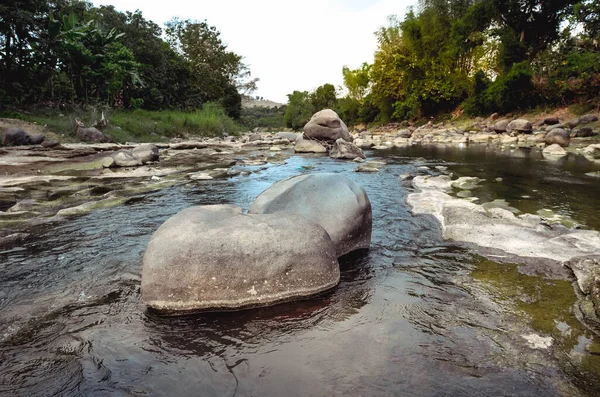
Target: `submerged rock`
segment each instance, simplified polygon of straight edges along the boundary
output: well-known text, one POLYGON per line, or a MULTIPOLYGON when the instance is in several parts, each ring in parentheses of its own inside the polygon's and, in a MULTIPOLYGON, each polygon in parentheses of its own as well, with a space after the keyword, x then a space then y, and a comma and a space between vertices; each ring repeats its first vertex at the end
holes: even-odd
POLYGON ((567 151, 558 144, 553 144, 543 149, 542 153, 545 158, 550 158, 550 159, 563 157, 568 155, 567 151))
POLYGON ((335 111, 328 109, 324 109, 314 114, 309 121, 304 127, 304 135, 308 138, 331 141, 335 141, 341 138, 346 141, 352 142, 352 138, 347 127, 335 111))
POLYGON ((371 173, 375 173, 380 171, 380 169, 370 165, 366 164, 364 165, 360 165, 353 171, 358 172, 371 173))
POLYGON ((254 214, 244 215, 241 208, 233 205, 213 205, 187 208, 169 219, 152 235, 143 259, 141 288, 143 301, 151 308, 172 313, 207 310, 234 310, 275 304, 286 301, 305 298, 331 289, 339 283, 340 276, 335 247, 326 231, 320 226, 299 215, 287 214, 254 214))
POLYGON ((277 182, 259 195, 250 208, 249 213, 260 214, 281 214, 288 213, 301 215, 316 223, 320 224, 329 234, 337 250, 338 257, 359 249, 365 249, 370 247, 372 227, 372 211, 371 204, 365 191, 362 187, 343 175, 330 173, 306 174, 293 177, 277 182))
POLYGON ((565 263, 565 266, 572 271, 581 295, 579 301, 579 307, 583 315, 585 321, 597 328, 600 328, 600 256, 589 256, 591 257, 577 258, 565 263))
POLYGON ((462 190, 470 190, 475 189, 479 187, 479 183, 482 181, 480 178, 474 177, 461 177, 452 182, 452 187, 462 190))
POLYGON ((600 159, 600 144, 594 144, 587 146, 583 151, 584 156, 588 157, 592 159, 600 159))

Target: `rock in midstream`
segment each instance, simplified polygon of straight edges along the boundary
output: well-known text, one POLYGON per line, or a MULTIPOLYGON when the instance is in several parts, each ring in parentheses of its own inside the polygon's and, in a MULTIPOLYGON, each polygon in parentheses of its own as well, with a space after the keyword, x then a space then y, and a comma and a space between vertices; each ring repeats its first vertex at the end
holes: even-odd
POLYGON ((314 114, 309 121, 304 127, 304 134, 307 138, 330 141, 335 141, 341 138, 348 142, 352 142, 352 137, 349 132, 347 127, 335 111, 328 109, 324 109, 314 114))
POLYGON ((365 249, 370 247, 372 227, 372 210, 370 201, 364 189, 349 178, 339 174, 329 173, 317 173, 296 176, 277 182, 258 196, 250 208, 249 213, 260 214, 283 214, 288 213, 301 215, 312 221, 321 225, 329 234, 337 250, 338 257, 359 249, 365 249))
POLYGON ((171 217, 153 234, 143 258, 141 290, 144 302, 151 308, 171 314, 193 311, 218 310, 235 310, 305 298, 331 289, 339 283, 340 275, 335 248, 327 232, 319 225, 301 216, 292 214, 243 214, 241 208, 233 205, 214 205, 188 208, 171 217))

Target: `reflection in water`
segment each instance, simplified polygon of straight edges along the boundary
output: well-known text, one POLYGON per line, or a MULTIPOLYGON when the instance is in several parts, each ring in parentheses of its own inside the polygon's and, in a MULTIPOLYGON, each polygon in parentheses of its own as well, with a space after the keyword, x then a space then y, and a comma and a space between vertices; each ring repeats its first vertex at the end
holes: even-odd
POLYGON ((472 148, 462 150, 439 147, 413 147, 384 154, 388 165, 378 174, 350 173, 356 164, 323 158, 293 157, 285 165, 272 167, 247 177, 174 187, 160 191, 133 205, 101 210, 63 223, 45 224, 29 231, 32 235, 22 247, 0 252, 0 395, 193 395, 212 396, 235 395, 301 396, 312 395, 528 395, 594 394, 599 358, 586 352, 585 347, 594 338, 579 325, 571 310, 574 296, 568 282, 555 280, 548 284, 540 278, 521 275, 513 267, 482 260, 440 238, 438 223, 429 217, 412 217, 404 201, 409 189, 398 180, 399 174, 436 173, 435 166, 447 166, 450 172, 487 179, 475 193, 483 201, 502 198, 523 211, 533 212, 549 207, 600 230, 600 215, 596 214, 598 187, 583 175, 595 170, 592 164, 571 156, 562 163, 548 163, 538 153, 517 149, 503 152, 472 148), (341 283, 334 291, 309 300, 234 313, 213 313, 166 319, 147 312, 139 297, 141 257, 152 232, 168 217, 191 205, 230 203, 248 207, 257 195, 276 181, 303 172, 343 172, 366 189, 374 207, 372 249, 341 258, 341 283), (520 335, 525 332, 552 336, 557 341, 551 354, 527 348, 520 335), (565 295, 549 306, 556 293, 565 295), (508 296, 504 288, 516 290, 508 296))

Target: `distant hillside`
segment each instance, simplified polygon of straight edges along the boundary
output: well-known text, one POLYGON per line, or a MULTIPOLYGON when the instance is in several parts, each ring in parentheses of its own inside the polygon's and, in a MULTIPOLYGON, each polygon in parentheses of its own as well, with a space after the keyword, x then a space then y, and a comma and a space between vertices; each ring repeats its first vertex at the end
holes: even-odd
POLYGON ((242 101, 242 107, 246 108, 259 107, 267 108, 280 107, 284 105, 285 104, 275 102, 273 101, 261 99, 262 100, 257 100, 253 98, 243 98, 242 101))

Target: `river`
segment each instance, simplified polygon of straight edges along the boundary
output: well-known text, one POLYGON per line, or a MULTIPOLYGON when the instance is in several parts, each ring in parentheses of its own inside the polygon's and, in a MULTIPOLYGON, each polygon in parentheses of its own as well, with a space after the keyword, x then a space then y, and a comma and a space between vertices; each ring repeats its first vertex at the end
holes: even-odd
POLYGON ((521 273, 517 264, 497 264, 441 237, 439 224, 430 216, 413 216, 404 199, 413 189, 398 177, 403 174, 439 174, 444 168, 458 176, 477 176, 486 180, 475 194, 483 202, 501 198, 520 210, 533 213, 546 207, 587 227, 600 231, 600 183, 584 173, 600 170, 600 166, 574 155, 560 161, 545 161, 538 150, 416 146, 368 154, 389 163, 377 174, 353 173, 356 164, 323 157, 290 157, 284 165, 274 165, 254 174, 166 188, 132 204, 97 210, 81 217, 29 227, 26 243, 0 251, 0 396, 184 396, 465 396, 600 395, 600 356, 585 348, 600 341, 575 318, 575 295, 570 280, 553 280, 521 273), (152 233, 169 217, 191 205, 234 203, 247 209, 257 195, 278 180, 304 172, 339 172, 347 175, 365 188, 373 205, 373 242, 370 250, 341 259, 341 283, 334 291, 310 300, 233 313, 210 313, 184 317, 161 317, 147 312, 140 298, 141 258, 152 233), (552 336, 551 348, 531 348, 526 335, 552 336))

